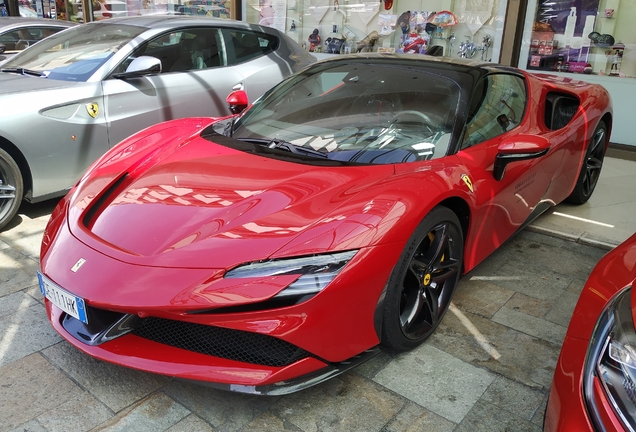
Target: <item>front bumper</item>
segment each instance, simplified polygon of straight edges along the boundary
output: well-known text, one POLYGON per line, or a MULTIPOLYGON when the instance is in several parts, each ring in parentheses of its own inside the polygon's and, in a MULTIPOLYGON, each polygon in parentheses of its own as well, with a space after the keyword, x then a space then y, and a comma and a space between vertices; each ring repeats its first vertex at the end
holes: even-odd
POLYGON ((231 360, 191 351, 156 342, 133 334, 127 334, 99 345, 88 345, 73 337, 64 327, 62 323, 66 314, 46 299, 46 311, 49 319, 56 331, 79 350, 93 357, 112 363, 145 371, 197 382, 219 389, 261 395, 281 395, 295 392, 320 383, 344 372, 358 365, 379 353, 379 348, 372 348, 343 362, 331 363, 309 356, 284 366, 266 366, 231 360))

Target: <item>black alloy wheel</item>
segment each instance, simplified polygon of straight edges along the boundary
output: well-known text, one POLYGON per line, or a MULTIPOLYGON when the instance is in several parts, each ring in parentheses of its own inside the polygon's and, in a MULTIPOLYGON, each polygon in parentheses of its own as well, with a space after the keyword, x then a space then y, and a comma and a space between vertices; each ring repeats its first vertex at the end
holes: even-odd
POLYGON ((21 203, 23 191, 23 184, 21 174, 18 166, 10 155, 5 151, 0 148, 0 230, 2 230, 7 223, 11 221, 17 212, 21 203))
POLYGON ((588 201, 592 194, 598 182, 603 164, 606 149, 607 139, 607 129, 604 123, 601 121, 595 130, 588 146, 578 179, 574 189, 566 201, 573 204, 582 204, 588 201))
POLYGON ((463 256, 463 236, 459 221, 455 213, 445 207, 440 206, 433 209, 422 221, 409 240, 403 253, 389 280, 384 309, 382 342, 391 348, 402 351, 416 347, 429 337, 440 323, 449 306, 462 270, 463 256))

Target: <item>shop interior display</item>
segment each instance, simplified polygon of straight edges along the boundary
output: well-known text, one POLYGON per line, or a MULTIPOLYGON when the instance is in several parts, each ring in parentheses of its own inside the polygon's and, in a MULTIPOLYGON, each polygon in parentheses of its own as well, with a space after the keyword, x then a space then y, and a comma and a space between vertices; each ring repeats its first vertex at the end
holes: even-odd
POLYGON ((477 58, 492 62, 492 48, 496 33, 495 24, 501 0, 444 0, 440 1, 422 0, 382 0, 378 1, 330 0, 257 0, 247 5, 246 21, 278 28, 312 53, 345 54, 359 52, 392 52, 421 54, 434 52, 438 55, 469 58, 477 58))
POLYGON ((636 64, 626 48, 636 37, 631 29, 636 16, 636 12, 626 4, 621 7, 621 0, 598 0, 587 2, 582 7, 573 0, 544 0, 539 2, 529 50, 528 69, 615 76, 617 77, 636 76, 636 64))

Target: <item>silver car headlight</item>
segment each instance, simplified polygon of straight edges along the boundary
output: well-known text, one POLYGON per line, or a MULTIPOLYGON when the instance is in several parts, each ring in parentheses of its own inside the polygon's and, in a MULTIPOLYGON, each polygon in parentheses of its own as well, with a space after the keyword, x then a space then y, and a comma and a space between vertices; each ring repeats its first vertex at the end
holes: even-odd
POLYGON ((323 290, 336 276, 358 251, 349 251, 303 257, 278 259, 266 261, 248 263, 235 268, 225 274, 224 278, 254 278, 287 275, 299 275, 297 279, 273 298, 296 297, 310 295, 314 295, 323 290))
POLYGON ((602 429, 602 424, 598 410, 599 404, 595 399, 593 388, 594 376, 601 382, 604 393, 627 430, 636 431, 636 333, 632 317, 631 302, 631 286, 624 289, 612 298, 603 311, 596 325, 587 355, 584 373, 584 394, 589 413, 597 426, 602 429))

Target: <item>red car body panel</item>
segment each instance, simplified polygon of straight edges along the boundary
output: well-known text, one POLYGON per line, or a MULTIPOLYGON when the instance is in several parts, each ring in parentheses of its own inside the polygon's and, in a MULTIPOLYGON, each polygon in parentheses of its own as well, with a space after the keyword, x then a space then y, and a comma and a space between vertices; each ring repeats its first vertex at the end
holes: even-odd
POLYGON ((593 85, 575 87, 526 74, 528 105, 520 126, 485 143, 437 159, 385 165, 321 166, 287 162, 244 152, 216 144, 199 135, 217 119, 203 118, 177 120, 153 126, 127 139, 100 158, 54 211, 44 234, 41 252, 41 273, 96 308, 263 334, 284 340, 318 357, 313 361, 302 360, 284 367, 264 367, 193 353, 128 334, 97 346, 89 346, 75 340, 60 324, 61 312, 47 301, 47 311, 55 329, 80 350, 109 362, 189 379, 249 385, 265 385, 316 371, 329 362, 342 362, 378 345, 377 311, 390 275, 409 238, 423 218, 438 204, 465 209, 464 272, 468 272, 542 210, 563 200, 573 190, 590 136, 603 115, 612 117, 608 93, 593 85), (226 270, 250 261, 319 254, 352 250, 359 251, 326 288, 304 303, 279 309, 217 314, 197 313, 231 305, 248 305, 272 299, 296 279, 288 275, 250 280, 223 278, 226 270), (577 93, 587 117, 579 116, 565 130, 550 131, 532 114, 543 111, 547 92, 577 93), (496 155, 550 149, 544 157, 510 163, 501 182, 492 177, 496 155), (79 271, 70 271, 81 257, 87 261, 79 271))
MULTIPOLYGON (((592 333, 602 311, 611 298, 624 288, 634 283, 636 276, 636 234, 635 234, 600 260, 590 275, 584 287, 571 319, 556 368, 546 412, 544 430, 548 432, 553 431, 593 431, 583 396, 584 365, 592 333)), ((597 408, 607 431, 622 431, 624 428, 607 399, 599 381, 595 378, 594 387, 595 398, 603 405, 597 408)), ((632 292, 632 312, 636 308, 635 297, 632 292)))

